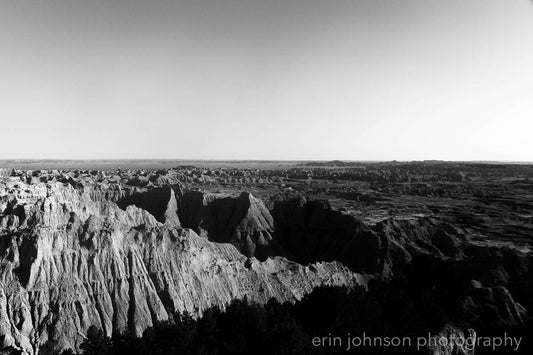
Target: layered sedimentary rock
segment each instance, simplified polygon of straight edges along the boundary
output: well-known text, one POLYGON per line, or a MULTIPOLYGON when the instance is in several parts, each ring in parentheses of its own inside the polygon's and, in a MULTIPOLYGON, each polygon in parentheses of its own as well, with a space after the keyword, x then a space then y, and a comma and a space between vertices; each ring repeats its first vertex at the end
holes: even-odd
MULTIPOLYGON (((229 179, 242 182, 257 180, 253 172, 182 171, 154 171, 113 172, 91 171, 9 172, 0 182, 0 345, 24 351, 46 353, 69 348, 77 349, 91 324, 101 328, 106 335, 127 332, 140 336, 146 328, 186 311, 196 317, 211 306, 223 307, 233 299, 247 297, 250 301, 262 303, 273 297, 281 301, 294 301, 321 285, 365 285, 370 278, 399 282, 399 290, 443 295, 439 300, 450 316, 470 326, 515 327, 525 323, 533 306, 531 275, 533 259, 531 252, 506 244, 502 245, 476 233, 467 226, 424 216, 383 218, 371 223, 348 212, 333 208, 328 201, 292 193, 276 194, 265 203, 254 194, 237 189, 220 193, 196 191, 181 185, 182 180, 199 182, 229 179)), ((467 329, 449 327, 442 331, 466 335, 467 329)), ((437 354, 453 353, 454 349, 434 349, 437 354)))
POLYGON ((179 214, 183 225, 194 230, 199 234, 217 242, 231 243, 246 256, 255 256, 263 260, 269 255, 276 254, 272 244, 272 234, 274 230, 273 218, 263 202, 247 192, 243 192, 237 197, 208 194, 197 191, 192 191, 184 194, 180 200, 179 214))
POLYGON ((230 243, 215 243, 199 236, 192 230, 178 228, 175 196, 171 189, 157 192, 156 198, 134 197, 121 208, 113 202, 100 198, 94 200, 94 190, 78 189, 67 183, 38 183, 30 185, 15 181, 3 186, 0 192, 0 256, 0 337, 3 346, 23 350, 29 353, 55 351, 68 348, 77 349, 90 325, 101 327, 107 335, 129 331, 138 336, 156 322, 166 320, 174 314, 186 311, 195 316, 211 306, 223 306, 233 299, 247 297, 250 301, 264 302, 273 297, 281 301, 295 301, 318 285, 353 285, 366 283, 364 278, 336 262, 303 266, 279 257, 269 259, 264 262, 243 255, 230 243), (151 209, 156 216, 136 205, 151 209))
POLYGON ((354 271, 376 275, 380 277, 407 281, 405 287, 423 290, 435 290, 437 294, 443 295, 443 303, 453 308, 460 304, 461 312, 456 315, 471 325, 496 328, 521 326, 530 316, 525 307, 530 309, 533 297, 531 278, 533 257, 516 248, 506 247, 474 241, 469 231, 426 217, 403 219, 388 219, 369 226, 353 216, 334 209, 325 200, 311 200, 301 196, 281 195, 271 199, 270 204, 275 230, 273 237, 281 252, 289 258, 304 263, 323 261, 339 261, 354 271))
POLYGON ((178 208, 174 190, 169 186, 165 186, 142 192, 131 192, 126 196, 117 201, 117 205, 123 209, 126 209, 129 205, 134 205, 149 212, 160 222, 172 227, 179 228, 180 226, 180 222, 177 213, 178 208))
POLYGON ((360 220, 336 210, 332 209, 327 200, 310 200, 301 196, 288 196, 280 195, 272 198, 269 202, 275 225, 275 239, 283 248, 289 257, 299 262, 306 263, 321 260, 339 260, 353 269, 357 269, 365 272, 382 274, 384 270, 386 261, 384 257, 387 250, 387 245, 382 243, 381 237, 372 231, 360 220))
POLYGON ((13 169, 4 168, 0 168, 0 177, 8 177, 12 175, 13 169))
POLYGON ((469 237, 465 232, 446 223, 441 223, 429 218, 405 219, 388 219, 371 226, 349 214, 333 209, 327 200, 314 200, 298 195, 279 195, 273 197, 269 202, 275 226, 274 238, 290 258, 304 263, 320 260, 337 260, 359 272, 373 273, 390 277, 396 272, 402 272, 406 265, 410 264, 414 256, 431 255, 431 257, 456 259, 465 257, 464 249, 468 246, 469 237))

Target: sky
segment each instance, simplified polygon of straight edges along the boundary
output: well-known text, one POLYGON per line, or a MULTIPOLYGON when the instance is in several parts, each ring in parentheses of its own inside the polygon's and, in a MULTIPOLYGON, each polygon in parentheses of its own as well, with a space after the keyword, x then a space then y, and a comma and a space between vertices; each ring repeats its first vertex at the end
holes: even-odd
POLYGON ((0 0, 0 159, 262 159, 285 160, 492 160, 533 161, 533 2, 526 0, 163 0, 0 0))

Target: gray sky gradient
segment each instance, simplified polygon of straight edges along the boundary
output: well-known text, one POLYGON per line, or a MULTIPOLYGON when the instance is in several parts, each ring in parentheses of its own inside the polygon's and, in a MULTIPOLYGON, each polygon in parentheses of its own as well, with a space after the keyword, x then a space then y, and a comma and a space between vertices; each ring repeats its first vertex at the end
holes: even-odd
POLYGON ((427 159, 533 161, 533 5, 526 0, 149 0, 0 0, 0 104, 1 158, 81 158, 284 159, 409 160, 427 159))

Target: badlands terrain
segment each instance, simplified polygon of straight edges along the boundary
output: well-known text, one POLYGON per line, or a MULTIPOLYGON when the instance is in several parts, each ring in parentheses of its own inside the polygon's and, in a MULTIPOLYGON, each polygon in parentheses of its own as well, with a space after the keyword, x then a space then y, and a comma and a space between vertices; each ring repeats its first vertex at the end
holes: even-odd
MULTIPOLYGON (((413 335, 430 331, 464 338, 469 334, 496 336, 504 332, 524 337, 519 349, 493 349, 477 347, 475 353, 531 353, 531 313, 533 309, 533 166, 522 164, 426 162, 364 162, 78 161, 2 161, 0 172, 0 345, 5 353, 91 353, 87 344, 97 329, 101 338, 147 339, 146 333, 162 324, 175 325, 183 314, 198 323, 215 308, 222 312, 240 299, 257 308, 277 301, 299 332, 286 346, 294 346, 298 338, 301 353, 329 353, 345 349, 311 347, 310 338, 334 332, 381 332, 388 335, 413 335)), ((416 349, 423 354, 474 354, 473 350, 447 346, 416 349)), ((361 349, 361 353, 418 353, 412 349, 373 349, 361 349)), ((202 353, 217 353, 217 347, 204 349, 202 353)))

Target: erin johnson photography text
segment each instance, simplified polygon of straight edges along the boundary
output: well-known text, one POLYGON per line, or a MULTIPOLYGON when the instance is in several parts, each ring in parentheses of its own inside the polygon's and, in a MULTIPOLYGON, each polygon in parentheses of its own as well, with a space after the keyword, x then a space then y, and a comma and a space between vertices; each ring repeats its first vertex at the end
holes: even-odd
POLYGON ((500 336, 484 337, 473 334, 466 336, 458 336, 453 334, 446 336, 433 334, 429 332, 425 336, 411 337, 372 336, 363 331, 362 335, 353 336, 349 332, 343 336, 329 334, 325 336, 311 338, 313 347, 336 348, 351 351, 359 348, 380 347, 385 348, 389 347, 406 348, 413 347, 419 350, 426 348, 443 347, 449 347, 458 348, 464 351, 471 351, 477 348, 488 348, 494 351, 503 348, 518 351, 522 342, 522 337, 509 336, 506 332, 500 336))

